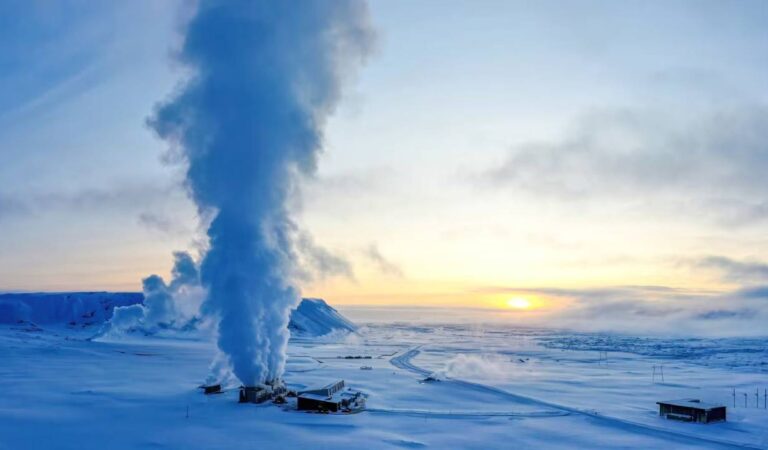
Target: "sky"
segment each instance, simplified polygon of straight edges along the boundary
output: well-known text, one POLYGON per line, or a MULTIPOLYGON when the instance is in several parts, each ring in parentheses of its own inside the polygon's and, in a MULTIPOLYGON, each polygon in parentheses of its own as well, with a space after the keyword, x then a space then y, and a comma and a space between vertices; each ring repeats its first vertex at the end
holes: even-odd
MULTIPOLYGON (((531 322, 609 321, 619 329, 639 321, 733 330, 768 318, 768 107, 768 4, 762 1, 427 1, 373 0, 368 8, 377 36, 365 66, 347 84, 341 104, 327 124, 317 176, 303 180, 301 197, 292 202, 294 216, 313 241, 344 262, 345 271, 303 284, 301 293, 341 305, 434 306, 499 309, 499 318, 531 322)), ((140 290, 142 278, 153 273, 168 276, 176 249, 198 253, 206 247, 196 212, 183 187, 183 165, 169 156, 167 145, 152 133, 145 121, 189 74, 174 57, 192 2, 26 2, 10 0, 0 4, 0 266, 0 290, 140 290)))

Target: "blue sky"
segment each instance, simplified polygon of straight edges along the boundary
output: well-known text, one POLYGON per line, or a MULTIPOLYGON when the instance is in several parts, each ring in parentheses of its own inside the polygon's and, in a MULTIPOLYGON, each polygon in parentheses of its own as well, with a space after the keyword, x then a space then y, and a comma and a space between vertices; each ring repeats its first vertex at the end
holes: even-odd
MULTIPOLYGON (((325 151, 317 178, 305 181, 302 200, 295 205, 300 224, 323 246, 349 261, 355 276, 328 279, 305 287, 307 292, 341 302, 494 306, 511 295, 530 295, 543 306, 577 304, 584 292, 621 286, 660 286, 709 295, 707 302, 730 302, 733 292, 766 283, 758 269, 739 281, 728 275, 740 267, 760 268, 767 257, 768 186, 762 177, 768 167, 768 29, 768 6, 765 2, 649 1, 640 2, 372 1, 370 19, 377 32, 376 47, 327 126, 325 151), (552 295, 552 289, 568 290, 569 295, 552 295)), ((136 2, 5 2, 0 8, 0 81, 0 288, 34 290, 138 290, 142 275, 169 272, 172 250, 194 250, 202 245, 194 209, 181 188, 182 167, 162 160, 166 147, 144 123, 157 103, 168 96, 187 72, 172 59, 190 3, 140 1, 136 2)))

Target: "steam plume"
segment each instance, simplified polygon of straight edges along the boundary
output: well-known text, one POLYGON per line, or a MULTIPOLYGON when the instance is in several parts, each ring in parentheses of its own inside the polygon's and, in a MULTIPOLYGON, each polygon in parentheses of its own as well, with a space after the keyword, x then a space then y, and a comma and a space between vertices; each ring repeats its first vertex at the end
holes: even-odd
POLYGON ((295 193, 297 177, 314 173, 322 141, 322 127, 339 100, 342 81, 368 51, 371 34, 368 27, 365 2, 338 0, 275 1, 202 1, 188 25, 180 57, 195 74, 172 99, 159 107, 149 124, 178 151, 188 164, 186 183, 202 217, 213 217, 207 232, 210 246, 201 263, 201 280, 208 293, 201 310, 218 321, 218 347, 236 375, 247 386, 279 379, 284 369, 290 310, 301 298, 293 276, 299 272, 296 253, 296 229, 286 204, 295 193))
POLYGON ((199 301, 200 293, 198 269, 196 264, 190 255, 185 252, 174 252, 174 264, 171 283, 167 285, 161 276, 151 275, 142 280, 144 299, 144 305, 139 304, 122 307, 116 307, 112 317, 100 334, 111 332, 118 333, 138 329, 151 333, 155 328, 178 328, 194 318, 199 301))

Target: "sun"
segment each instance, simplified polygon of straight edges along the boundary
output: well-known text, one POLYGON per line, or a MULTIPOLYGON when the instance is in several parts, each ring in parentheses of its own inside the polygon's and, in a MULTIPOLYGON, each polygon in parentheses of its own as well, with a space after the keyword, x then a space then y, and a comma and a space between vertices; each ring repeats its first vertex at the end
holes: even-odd
POLYGON ((514 297, 507 300, 507 306, 514 309, 527 309, 531 307, 531 302, 529 299, 522 297, 514 297))

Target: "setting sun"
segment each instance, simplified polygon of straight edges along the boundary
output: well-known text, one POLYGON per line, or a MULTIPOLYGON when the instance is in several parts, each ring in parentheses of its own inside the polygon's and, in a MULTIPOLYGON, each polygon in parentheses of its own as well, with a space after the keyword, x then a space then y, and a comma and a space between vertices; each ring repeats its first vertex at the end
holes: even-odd
POLYGON ((514 297, 507 300, 507 306, 511 308, 518 309, 527 309, 531 307, 531 300, 521 297, 514 297))

